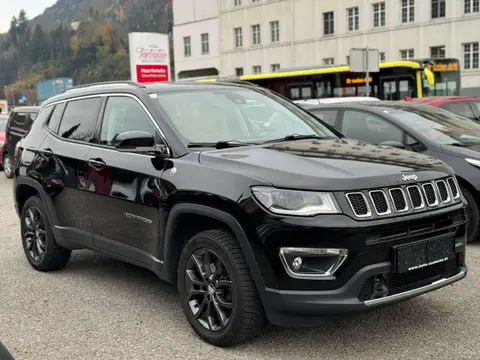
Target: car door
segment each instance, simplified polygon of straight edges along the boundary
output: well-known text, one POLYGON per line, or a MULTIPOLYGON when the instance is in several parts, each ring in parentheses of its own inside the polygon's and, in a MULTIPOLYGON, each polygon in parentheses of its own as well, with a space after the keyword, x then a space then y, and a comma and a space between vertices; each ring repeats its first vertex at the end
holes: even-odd
POLYGON ((456 101, 454 102, 450 102, 440 105, 440 108, 442 108, 449 111, 476 121, 476 117, 473 110, 468 101, 456 101))
POLYGON ((346 137, 377 145, 386 141, 396 141, 404 144, 404 132, 399 128, 389 122, 389 121, 369 112, 354 109, 344 110, 341 122, 341 131, 346 137))
POLYGON ((108 97, 101 123, 97 132, 97 142, 90 148, 87 158, 89 166, 87 181, 88 195, 88 210, 91 220, 95 246, 157 268, 160 262, 156 256, 159 246, 158 241, 161 224, 159 220, 159 182, 163 169, 163 165, 157 165, 154 156, 130 152, 119 152, 113 146, 114 137, 121 133, 131 131, 148 131, 158 139, 158 144, 162 143, 158 130, 146 108, 138 98, 125 95, 108 97))
POLYGON ((86 157, 94 137, 98 119, 103 100, 102 96, 71 100, 64 104, 57 104, 51 116, 46 125, 49 131, 39 150, 39 154, 44 158, 43 165, 38 171, 45 186, 51 194, 60 227, 67 238, 93 245, 93 237, 91 231, 90 221, 87 211, 86 185, 85 176, 87 169, 86 157))
POLYGON ((16 111, 11 113, 7 126, 6 139, 7 144, 6 149, 7 154, 10 158, 10 161, 13 161, 13 157, 15 146, 18 142, 25 134, 25 125, 27 122, 27 112, 16 111))

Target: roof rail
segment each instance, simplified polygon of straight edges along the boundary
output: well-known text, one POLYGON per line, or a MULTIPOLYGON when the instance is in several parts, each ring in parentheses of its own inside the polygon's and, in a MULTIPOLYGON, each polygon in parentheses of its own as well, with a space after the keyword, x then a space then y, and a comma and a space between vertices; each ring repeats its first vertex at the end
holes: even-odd
POLYGON ((62 93, 64 93, 68 91, 73 90, 90 87, 92 86, 111 85, 116 85, 114 84, 122 85, 120 84, 134 86, 139 88, 143 88, 145 86, 140 84, 137 82, 131 81, 125 80, 127 81, 109 81, 101 82, 91 83, 80 85, 79 85, 69 88, 63 90, 62 93))

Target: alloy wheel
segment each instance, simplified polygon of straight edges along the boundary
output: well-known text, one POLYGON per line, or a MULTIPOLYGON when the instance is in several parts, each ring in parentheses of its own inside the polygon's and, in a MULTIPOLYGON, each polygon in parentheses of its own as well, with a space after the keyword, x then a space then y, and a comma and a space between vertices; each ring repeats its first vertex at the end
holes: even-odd
POLYGON ((221 331, 227 327, 233 314, 233 291, 231 278, 225 265, 218 255, 212 251, 207 249, 201 249, 194 252, 187 261, 185 273, 185 290, 189 306, 195 319, 207 330, 216 332, 221 331))
POLYGON ((35 262, 41 261, 45 255, 46 245, 46 240, 47 234, 45 226, 45 222, 38 208, 33 206, 27 210, 25 218, 25 223, 26 227, 24 232, 25 240, 25 245, 29 255, 35 262))

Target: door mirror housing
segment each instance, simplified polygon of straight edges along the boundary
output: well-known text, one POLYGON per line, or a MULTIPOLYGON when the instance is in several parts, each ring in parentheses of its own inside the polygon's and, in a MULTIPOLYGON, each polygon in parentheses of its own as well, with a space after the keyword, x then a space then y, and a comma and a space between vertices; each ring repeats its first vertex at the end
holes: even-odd
POLYGON ((394 147, 395 148, 405 149, 405 145, 402 143, 398 141, 392 140, 388 141, 385 141, 380 143, 379 145, 382 146, 394 147))
POLYGON ((129 131, 118 134, 113 140, 114 147, 120 152, 153 153, 159 155, 168 155, 168 150, 165 145, 155 145, 155 137, 151 133, 144 131, 129 131))

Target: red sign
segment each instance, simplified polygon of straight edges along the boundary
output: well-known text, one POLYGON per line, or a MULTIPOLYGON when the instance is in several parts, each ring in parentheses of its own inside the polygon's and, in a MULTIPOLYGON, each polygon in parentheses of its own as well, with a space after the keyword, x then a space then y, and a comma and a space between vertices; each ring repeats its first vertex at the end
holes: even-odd
POLYGON ((136 67, 137 81, 140 83, 163 82, 169 81, 168 65, 137 65, 136 67))

